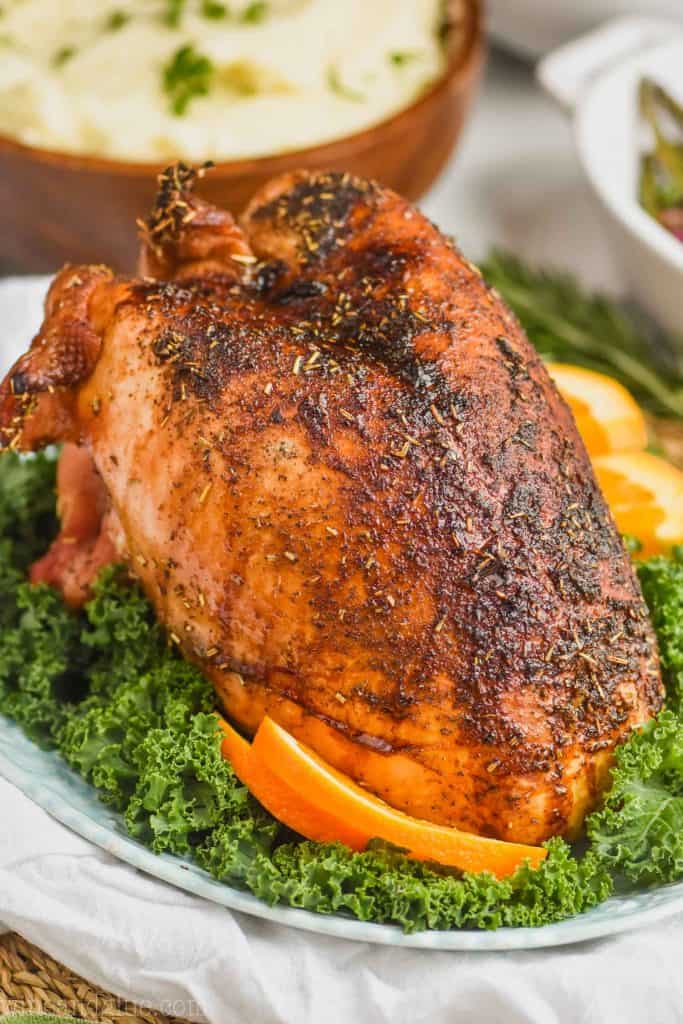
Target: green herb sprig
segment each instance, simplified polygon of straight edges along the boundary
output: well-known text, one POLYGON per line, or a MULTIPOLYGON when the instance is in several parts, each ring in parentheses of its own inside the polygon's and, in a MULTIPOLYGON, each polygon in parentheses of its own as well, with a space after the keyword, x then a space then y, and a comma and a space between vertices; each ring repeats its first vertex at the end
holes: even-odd
POLYGON ((105 27, 107 31, 114 32, 119 30, 125 26, 130 21, 131 15, 127 12, 123 10, 113 10, 106 19, 105 27))
POLYGON ((484 277, 503 297, 518 317, 531 341, 543 357, 549 360, 573 363, 611 375, 622 383, 647 410, 656 415, 683 419, 683 367, 680 354, 683 350, 683 338, 658 336, 655 342, 643 328, 638 318, 617 302, 598 294, 592 294, 581 288, 571 276, 560 272, 532 269, 509 253, 495 249, 481 267, 484 277), (663 367, 659 370, 652 361, 657 349, 663 367))
POLYGON ((240 16, 240 20, 245 24, 259 24, 265 20, 269 12, 269 4, 263 0, 254 0, 245 7, 240 16))
POLYGON ((175 28, 180 25, 186 6, 187 0, 166 0, 166 4, 162 19, 168 27, 175 28))
POLYGON ((74 57, 77 51, 74 46, 64 46, 57 51, 54 55, 52 61, 54 67, 59 68, 63 67, 67 63, 74 57))
POLYGON ((170 99, 171 109, 176 116, 181 116, 186 113, 189 105, 193 99, 209 93, 215 70, 213 63, 208 57, 196 50, 193 44, 185 44, 176 51, 163 71, 163 86, 170 99))
POLYGON ((212 0, 203 0, 201 7, 201 12, 204 17, 210 20, 222 20, 228 16, 229 10, 226 4, 212 0))
POLYGON ((347 100, 354 102, 362 102, 367 98, 363 93, 347 85, 343 82, 338 68, 334 65, 330 65, 327 71, 327 80, 328 88, 337 95, 347 100))
POLYGON ((414 51, 394 51, 389 54, 389 60, 392 65, 396 67, 403 67, 419 58, 419 54, 414 51))

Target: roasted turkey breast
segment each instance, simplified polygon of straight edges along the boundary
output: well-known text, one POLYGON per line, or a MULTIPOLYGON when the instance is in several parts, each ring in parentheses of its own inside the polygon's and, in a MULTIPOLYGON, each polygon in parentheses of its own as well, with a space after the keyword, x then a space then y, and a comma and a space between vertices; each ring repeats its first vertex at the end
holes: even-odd
POLYGON ((555 833, 573 835, 599 795, 615 744, 660 708, 662 693, 655 641, 636 579, 569 411, 512 314, 449 240, 403 199, 381 186, 339 174, 296 174, 278 178, 253 198, 240 224, 192 194, 192 173, 181 167, 164 174, 156 208, 144 227, 140 278, 118 277, 104 267, 68 267, 59 274, 47 298, 45 323, 30 349, 6 377, 0 397, 0 440, 22 450, 65 440, 60 480, 63 533, 32 575, 61 586, 72 605, 81 601, 98 566, 114 558, 128 562, 175 642, 212 680, 228 716, 250 734, 265 712, 339 768, 393 805, 419 817, 500 838, 535 843, 555 833), (80 501, 97 513, 75 516, 80 501))

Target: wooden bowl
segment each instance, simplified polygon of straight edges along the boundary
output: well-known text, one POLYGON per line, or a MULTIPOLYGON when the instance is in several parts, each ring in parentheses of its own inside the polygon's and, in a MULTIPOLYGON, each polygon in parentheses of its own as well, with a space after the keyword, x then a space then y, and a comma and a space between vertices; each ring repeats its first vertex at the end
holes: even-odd
MULTIPOLYGON (((0 269, 4 272, 50 272, 65 263, 105 262, 122 271, 134 269, 137 249, 135 220, 148 212, 156 189, 156 176, 163 166, 157 163, 137 163, 63 153, 27 146, 0 135, 0 269)), ((483 63, 484 50, 481 0, 451 0, 448 37, 449 61, 446 73, 413 104, 371 128, 322 145, 271 156, 217 163, 201 182, 202 196, 238 214, 258 187, 280 173, 298 168, 345 170, 364 177, 377 179, 409 198, 418 199, 442 170, 457 139, 483 63)))

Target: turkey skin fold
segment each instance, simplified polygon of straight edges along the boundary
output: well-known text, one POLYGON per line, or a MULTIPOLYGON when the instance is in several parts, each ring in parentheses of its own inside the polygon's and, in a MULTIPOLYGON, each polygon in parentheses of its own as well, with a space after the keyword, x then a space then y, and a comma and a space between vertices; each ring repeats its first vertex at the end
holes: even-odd
POLYGON ((162 174, 156 206, 143 226, 139 277, 118 276, 104 266, 66 266, 49 289, 43 326, 0 390, 0 443, 24 451, 63 441, 58 478, 62 532, 31 576, 59 587, 74 607, 83 602, 101 566, 125 561, 146 592, 171 639, 211 678, 227 716, 250 735, 266 713, 325 759, 392 805, 417 817, 504 840, 536 844, 554 834, 574 836, 604 787, 614 746, 659 709, 663 696, 655 641, 635 575, 595 479, 570 412, 512 314, 447 238, 396 193, 347 175, 301 173, 278 178, 257 193, 238 223, 194 194, 192 171, 179 166, 162 174))

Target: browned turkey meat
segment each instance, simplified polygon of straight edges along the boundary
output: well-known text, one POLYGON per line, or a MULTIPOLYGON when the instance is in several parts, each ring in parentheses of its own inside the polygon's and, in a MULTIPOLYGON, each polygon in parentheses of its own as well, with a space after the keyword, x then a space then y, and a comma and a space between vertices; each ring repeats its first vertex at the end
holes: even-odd
POLYGON ((145 227, 140 278, 118 277, 104 267, 66 267, 52 286, 41 331, 3 384, 0 402, 1 442, 25 450, 63 440, 63 534, 33 575, 61 586, 72 604, 81 601, 97 568, 114 557, 125 560, 141 582, 173 639, 210 676, 231 719, 251 733, 266 712, 340 769, 394 805, 416 816, 495 837, 534 843, 556 833, 573 834, 601 791, 614 745, 660 707, 662 695, 655 642, 637 583, 570 414, 512 314, 450 242, 405 200, 378 185, 337 174, 297 174, 279 178, 254 197, 240 223, 193 195, 186 171, 167 172, 156 209, 145 227), (92 512, 74 515, 81 500, 92 512))

